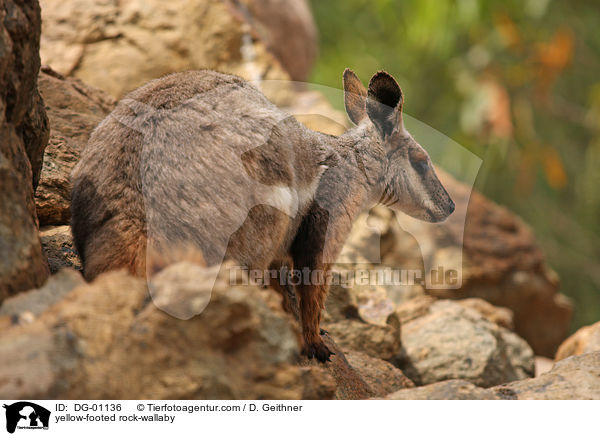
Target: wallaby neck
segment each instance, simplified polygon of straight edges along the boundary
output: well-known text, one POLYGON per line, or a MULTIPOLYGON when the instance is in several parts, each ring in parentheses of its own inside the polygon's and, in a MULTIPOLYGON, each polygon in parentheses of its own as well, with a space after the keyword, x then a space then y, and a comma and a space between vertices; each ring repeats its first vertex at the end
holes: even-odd
POLYGON ((385 189, 385 178, 386 164, 385 153, 381 145, 373 143, 374 132, 369 124, 361 124, 348 130, 340 136, 336 136, 315 132, 315 139, 332 147, 336 150, 339 156, 339 162, 327 170, 329 175, 326 180, 333 181, 340 180, 347 186, 339 192, 349 191, 351 195, 360 197, 361 210, 367 210, 379 202, 385 189))

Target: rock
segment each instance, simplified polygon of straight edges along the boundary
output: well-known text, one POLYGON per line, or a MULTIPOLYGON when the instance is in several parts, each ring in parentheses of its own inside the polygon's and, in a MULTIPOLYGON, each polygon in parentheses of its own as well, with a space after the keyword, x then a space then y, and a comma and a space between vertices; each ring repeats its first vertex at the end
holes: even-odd
POLYGON ((379 243, 381 234, 388 230, 391 217, 391 211, 384 209, 377 209, 368 215, 363 214, 359 217, 341 252, 332 268, 335 282, 331 285, 325 305, 328 319, 335 321, 353 317, 372 324, 385 325, 388 317, 394 312, 395 302, 389 297, 397 287, 387 284, 388 270, 376 266, 381 260, 379 253, 379 243))
MULTIPOLYGON (((357 305, 357 311, 360 319, 371 324, 381 325, 385 325, 387 320, 394 311, 394 304, 387 296, 387 291, 384 286, 372 285, 359 285, 352 288, 353 297, 357 305)), ((378 272, 374 268, 373 273, 378 272)))
POLYGON ((40 29, 40 8, 36 1, 23 3, 12 0, 5 0, 0 8, 0 104, 2 108, 0 120, 0 137, 1 151, 21 178, 35 189, 39 178, 44 150, 48 139, 48 123, 44 108, 44 104, 35 85, 40 64, 39 51, 40 29))
POLYGON ((555 360, 558 361, 574 355, 579 355, 595 351, 600 351, 600 321, 592 325, 583 327, 578 330, 561 344, 555 356, 555 360))
POLYGON ((392 211, 386 208, 381 207, 377 207, 372 209, 367 213, 359 215, 353 225, 351 233, 349 234, 341 251, 336 261, 337 265, 341 266, 345 268, 356 267, 364 268, 366 266, 379 264, 382 260, 382 255, 387 251, 379 245, 387 238, 388 240, 392 238, 391 228, 394 219, 394 215, 392 211))
POLYGON ((600 350, 578 356, 573 356, 557 362, 550 371, 539 376, 485 389, 463 380, 452 380, 440 382, 421 387, 401 390, 385 396, 385 399, 407 399, 414 400, 418 399, 437 400, 465 399, 480 400, 490 399, 513 400, 571 400, 600 399, 600 350))
MULTIPOLYGON (((41 47, 41 60, 65 76, 73 76, 118 98, 150 80, 175 71, 208 68, 240 75, 250 80, 289 79, 289 76, 261 39, 261 34, 275 36, 279 32, 271 22, 274 17, 262 4, 251 5, 247 10, 261 13, 261 19, 254 20, 261 30, 255 31, 235 2, 216 0, 175 0, 167 2, 156 0, 130 0, 123 2, 115 0, 71 0, 67 2, 59 0, 42 0, 43 24, 41 47)), ((300 29, 305 19, 294 15, 293 11, 301 8, 299 0, 288 0, 289 8, 281 13, 289 19, 276 24, 287 30, 287 35, 280 43, 290 43, 301 37, 300 29), (291 20, 299 24, 290 27, 291 20)), ((292 52, 301 65, 303 55, 292 52)))
POLYGON ((48 277, 48 267, 42 254, 40 241, 37 232, 37 219, 33 197, 33 193, 38 181, 44 149, 48 139, 48 122, 45 114, 43 102, 37 90, 36 82, 39 66, 40 9, 37 2, 16 2, 12 0, 4 0, 0 6, 0 201, 2 208, 0 215, 0 303, 9 296, 25 290, 40 286, 48 277))
POLYGON ((64 76, 73 76, 118 98, 152 79, 177 71, 208 68, 239 75, 251 81, 263 91, 267 97, 311 128, 331 134, 342 134, 349 123, 344 113, 334 110, 323 95, 289 82, 290 77, 296 80, 305 80, 316 55, 316 32, 307 0, 245 0, 241 1, 203 0, 161 2, 157 0, 130 0, 123 2, 112 0, 70 0, 66 2, 55 0, 42 0, 43 28, 41 46, 42 61, 64 76))
POLYGON ((493 393, 485 389, 463 380, 450 380, 431 384, 426 386, 403 390, 387 395, 384 399, 399 400, 492 400, 497 399, 493 393))
POLYGON ((535 359, 535 377, 539 377, 541 375, 550 371, 551 370, 554 363, 553 360, 542 356, 536 356, 535 359))
POLYGON ((71 268, 82 271, 81 262, 73 244, 71 229, 68 225, 61 226, 51 226, 40 228, 40 237, 43 251, 48 260, 50 271, 53 274, 63 268, 71 268))
POLYGON ((0 151, 0 202, 3 206, 0 215, 0 303, 10 296, 31 288, 41 286, 48 276, 48 266, 42 253, 41 246, 34 215, 27 208, 27 195, 30 195, 31 181, 25 183, 4 155, 0 151))
POLYGON ((397 306, 395 310, 395 314, 398 318, 401 324, 403 325, 428 314, 432 305, 438 300, 436 298, 428 295, 424 295, 409 300, 397 306))
POLYGON ((580 400, 591 399, 600 400, 600 351, 595 351, 578 356, 571 356, 554 364, 553 368, 548 372, 532 379, 519 381, 496 387, 490 389, 501 399, 539 400, 537 399, 568 400, 575 399, 580 400))
POLYGON ((359 350, 370 356, 385 360, 390 359, 398 353, 401 347, 400 340, 400 332, 392 326, 386 325, 383 326, 365 323, 358 320, 349 319, 332 323, 328 323, 323 326, 335 340, 340 347, 355 350, 359 350))
POLYGON ((527 343, 512 332, 491 322, 471 308, 466 308, 455 302, 447 300, 433 303, 429 309, 429 313, 402 325, 402 338, 403 352, 397 359, 397 366, 418 385, 423 385, 451 379, 462 379, 483 387, 488 387, 511 381, 534 376, 534 355, 527 343))
POLYGON ((50 277, 43 287, 25 292, 23 292, 6 300, 0 308, 0 317, 7 316, 14 320, 22 319, 24 314, 31 314, 34 318, 39 316, 52 305, 60 301, 77 286, 84 284, 84 280, 81 274, 74 270, 65 268, 50 277))
MULTIPOLYGON (((461 306, 475 310, 482 316, 491 322, 513 331, 513 317, 512 313, 509 309, 497 307, 490 304, 484 300, 477 298, 470 298, 456 301, 461 306)), ((432 296, 426 295, 416 297, 396 306, 395 313, 401 323, 404 324, 424 315, 428 314, 431 307, 438 299, 432 296)))
POLYGON ((329 334, 325 334, 323 337, 326 344, 335 354, 331 356, 331 361, 323 364, 302 357, 299 362, 303 367, 312 368, 323 368, 335 379, 336 388, 335 398, 344 400, 353 399, 365 399, 385 395, 396 390, 415 386, 398 368, 385 361, 354 350, 342 350, 333 340, 329 334))
POLYGON ((347 350, 344 354, 350 366, 356 370, 361 377, 369 386, 375 396, 383 396, 402 389, 411 388, 415 386, 413 382, 401 372, 402 371, 386 361, 372 357, 362 352, 351 350, 347 350))
POLYGON ((69 224, 70 216, 71 184, 69 176, 89 138, 90 133, 96 126, 115 106, 114 99, 102 91, 86 85, 79 80, 70 78, 66 79, 45 65, 39 74, 38 85, 45 102, 50 123, 50 140, 45 152, 43 165, 39 184, 35 195, 36 207, 40 225, 58 225, 69 224))
POLYGON ((353 295, 351 287, 338 284, 331 284, 325 303, 324 322, 335 322, 350 319, 360 319, 360 316, 358 312, 358 305, 355 296, 353 295))
POLYGON ((308 2, 304 0, 244 0, 235 3, 256 32, 269 51, 275 56, 289 74, 293 80, 302 81, 307 79, 317 55, 317 31, 308 2))
POLYGON ((475 310, 488 320, 496 324, 509 330, 514 330, 513 319, 513 314, 511 310, 503 307, 497 307, 480 298, 469 298, 462 300, 457 301, 461 306, 470 308, 475 310))
MULTIPOLYGON (((49 135, 49 124, 46 112, 44 106, 44 102, 36 86, 32 85, 32 91, 31 104, 27 112, 21 125, 21 133, 26 154, 31 166, 31 173, 32 183, 34 192, 38 185, 43 161, 44 151, 48 143, 49 135)), ((28 168, 25 166, 19 169, 20 174, 29 174, 28 168)), ((36 57, 34 67, 39 68, 39 63, 36 57)), ((27 88, 23 88, 27 92, 27 88)))
POLYGON ((322 365, 314 360, 310 360, 303 356, 299 359, 299 363, 302 367, 313 368, 323 368, 335 381, 336 388, 335 395, 335 399, 350 400, 366 399, 375 396, 375 389, 371 388, 367 382, 362 377, 355 368, 352 367, 346 358, 345 354, 342 350, 333 340, 329 334, 322 335, 325 343, 334 354, 330 357, 330 361, 322 365))
MULTIPOLYGON (((382 291, 376 287, 362 286, 349 287, 335 284, 330 290, 326 302, 326 310, 323 325, 331 335, 325 335, 328 346, 336 353, 326 367, 336 381, 337 386, 336 399, 362 399, 384 395, 394 390, 414 385, 400 370, 382 359, 389 359, 400 351, 400 323, 393 313, 388 316, 387 303, 383 309, 378 309, 375 302, 388 300, 377 300, 382 291), (385 325, 386 316, 391 325, 385 325), (389 320, 396 320, 395 324, 389 320), (337 343, 330 338, 334 337, 337 343)), ((304 359, 303 364, 317 365, 304 359)))
POLYGON ((303 386, 302 399, 309 400, 330 399, 334 398, 337 390, 336 384, 332 376, 331 377, 325 369, 314 366, 312 367, 305 367, 301 368, 301 383, 303 386))
MULTIPOLYGON (((0 379, 7 381, 0 386, 0 396, 7 398, 122 398, 266 399, 332 398, 334 381, 323 371, 301 368, 296 364, 299 354, 297 329, 289 317, 282 311, 280 296, 271 291, 249 286, 228 286, 228 271, 220 275, 212 291, 210 304, 201 314, 187 321, 174 318, 157 309, 148 296, 146 282, 120 271, 103 274, 92 283, 79 286, 41 314, 33 323, 9 328, 0 338, 0 379)), ((191 275, 186 286, 196 283, 197 292, 204 293, 207 285, 191 275)), ((168 272, 175 264, 160 272, 168 272)))
MULTIPOLYGON (((326 311, 325 318, 326 322, 332 322, 339 321, 351 318, 358 319, 364 322, 379 325, 385 325, 387 319, 394 311, 394 305, 387 295, 385 287, 374 285, 353 285, 347 286, 339 284, 331 284, 325 304, 326 311)), ((333 271, 334 275, 347 274, 341 270, 333 271)), ((346 271, 351 276, 355 273, 352 271, 346 271)))
POLYGON ((416 298, 422 297, 427 295, 427 294, 423 285, 414 283, 416 284, 402 284, 398 285, 388 284, 384 285, 387 293, 388 298, 396 305, 402 304, 416 298))

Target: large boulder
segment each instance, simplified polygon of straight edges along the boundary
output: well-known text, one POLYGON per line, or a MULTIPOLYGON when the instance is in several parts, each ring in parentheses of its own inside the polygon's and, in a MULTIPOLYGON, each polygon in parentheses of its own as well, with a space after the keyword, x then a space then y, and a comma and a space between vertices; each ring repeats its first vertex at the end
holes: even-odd
MULTIPOLYGON (((220 274, 211 294, 202 268, 186 264, 175 264, 158 273, 153 279, 154 287, 163 287, 161 275, 172 277, 182 270, 186 276, 171 281, 187 293, 189 304, 194 305, 210 297, 210 303, 200 315, 188 320, 176 319, 159 310, 149 297, 145 281, 120 272, 105 273, 92 283, 76 287, 42 313, 30 324, 16 325, 6 330, 0 338, 0 379, 7 381, 0 386, 0 398, 36 398, 49 397, 69 399, 81 398, 156 399, 179 398, 214 399, 269 399, 331 398, 336 390, 333 380, 322 368, 307 368, 296 365, 299 355, 298 332, 293 321, 281 310, 281 298, 274 292, 250 286, 229 286, 227 272, 220 274)), ((177 293, 155 289, 161 299, 177 293)))
POLYGON ((306 0, 279 0, 238 2, 218 0, 175 0, 167 2, 156 0, 68 0, 42 0, 43 25, 41 53, 43 63, 50 65, 63 75, 72 75, 108 92, 115 97, 120 97, 151 79, 176 71, 207 68, 238 74, 251 80, 305 78, 316 54, 316 35, 306 0))
POLYGON ((526 342, 514 333, 491 322, 474 309, 463 306, 451 300, 444 300, 433 303, 428 309, 426 314, 402 325, 402 353, 397 358, 397 365, 419 386, 452 379, 463 379, 483 388, 534 376, 534 354, 526 342))
POLYGON ((532 379, 518 381, 490 389, 501 399, 511 399, 534 400, 546 399, 557 400, 582 400, 589 399, 600 400, 600 350, 578 356, 573 356, 557 362, 550 371, 532 379))
POLYGON ((48 139, 48 124, 43 102, 39 94, 36 83, 39 66, 40 10, 37 1, 19 2, 12 0, 2 0, 0 4, 0 203, 1 207, 0 214, 0 303, 10 295, 41 285, 48 277, 48 268, 42 252, 37 230, 38 226, 33 194, 39 178, 44 150, 48 139))
POLYGON ((551 370, 537 377, 518 381, 503 385, 485 389, 463 380, 452 380, 440 382, 421 387, 405 389, 387 395, 385 399, 430 400, 446 400, 459 399, 482 400, 491 399, 510 400, 586 400, 600 400, 600 350, 579 356, 572 356, 555 364, 551 370))
POLYGON ((589 326, 585 326, 581 328, 563 342, 558 349, 555 358, 556 361, 558 361, 574 355, 579 355, 595 351, 600 351, 600 321, 589 326))
POLYGON ((41 175, 35 197, 40 226, 68 224, 70 219, 71 182, 69 176, 89 138, 90 133, 115 106, 115 100, 104 92, 89 86, 77 79, 65 78, 45 65, 39 73, 38 86, 45 102, 50 123, 50 140, 45 152, 41 175))

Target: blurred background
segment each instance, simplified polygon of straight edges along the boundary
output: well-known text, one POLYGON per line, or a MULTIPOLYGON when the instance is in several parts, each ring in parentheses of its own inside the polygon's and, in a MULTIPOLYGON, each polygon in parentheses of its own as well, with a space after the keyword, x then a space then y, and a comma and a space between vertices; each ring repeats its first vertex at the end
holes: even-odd
MULTIPOLYGON (((405 96, 404 112, 453 139, 484 160, 474 187, 487 196, 515 212, 531 225, 551 267, 557 271, 561 280, 561 290, 576 302, 572 330, 600 319, 600 171, 600 42, 598 2, 582 0, 567 2, 540 0, 488 2, 461 0, 445 2, 427 0, 311 0, 319 35, 319 56, 309 82, 340 88, 343 68, 351 67, 366 85, 374 71, 385 69, 399 81, 405 96)), ((331 103, 342 110, 342 101, 333 98, 331 103)))

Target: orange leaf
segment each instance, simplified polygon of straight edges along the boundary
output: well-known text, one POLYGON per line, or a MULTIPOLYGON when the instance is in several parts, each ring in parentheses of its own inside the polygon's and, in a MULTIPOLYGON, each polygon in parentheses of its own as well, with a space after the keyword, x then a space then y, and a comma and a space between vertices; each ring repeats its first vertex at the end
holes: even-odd
POLYGON ((573 39, 572 32, 567 28, 560 28, 554 35, 550 42, 540 44, 538 48, 538 57, 542 65, 547 68, 559 71, 565 68, 572 58, 573 44, 573 39))
POLYGON ((543 161, 545 177, 550 186, 555 189, 561 189, 565 187, 567 183, 567 176, 561 159, 557 152, 552 148, 546 147, 543 154, 543 161))

